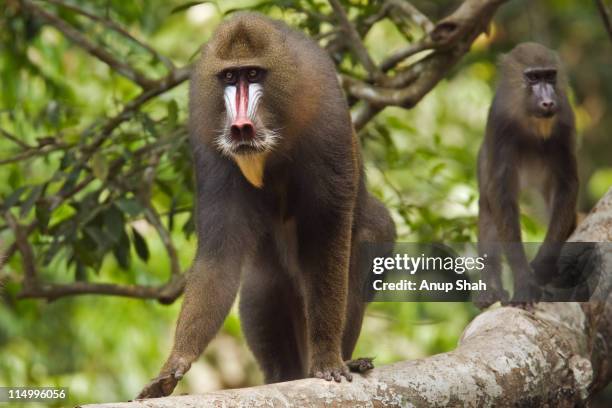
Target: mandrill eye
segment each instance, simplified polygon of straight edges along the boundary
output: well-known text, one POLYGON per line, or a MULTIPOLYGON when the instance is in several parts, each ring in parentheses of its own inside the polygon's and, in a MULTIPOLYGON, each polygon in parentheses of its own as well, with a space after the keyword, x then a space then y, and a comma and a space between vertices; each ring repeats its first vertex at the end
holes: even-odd
POLYGON ((524 75, 527 81, 528 82, 533 84, 539 82, 540 80, 539 73, 537 72, 525 72, 525 74, 524 75))
POLYGON ((250 82, 256 82, 260 80, 261 78, 261 70, 254 68, 250 68, 252 69, 248 69, 247 74, 247 78, 249 81, 250 82))
POLYGON ((222 78, 225 83, 229 84, 233 84, 235 83, 237 79, 237 75, 232 71, 226 71, 222 74, 222 78))

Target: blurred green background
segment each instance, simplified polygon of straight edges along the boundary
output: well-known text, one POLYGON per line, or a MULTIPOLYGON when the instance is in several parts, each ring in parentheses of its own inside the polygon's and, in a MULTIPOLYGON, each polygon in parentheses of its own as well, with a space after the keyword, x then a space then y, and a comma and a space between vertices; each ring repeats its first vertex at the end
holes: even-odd
MULTIPOLYGON (((0 0, 0 127, 32 147, 51 135, 61 147, 44 155, 8 163, 1 162, 20 152, 16 143, 0 135, 0 196, 3 211, 10 211, 23 222, 44 219, 47 229, 35 232, 31 239, 44 279, 55 282, 87 281, 160 285, 167 279, 170 263, 163 244, 143 215, 143 196, 148 198, 171 234, 183 269, 189 266, 196 244, 190 214, 193 190, 188 146, 184 141, 188 85, 184 84, 150 101, 134 119, 122 125, 90 160, 95 180, 72 201, 46 213, 43 198, 83 178, 83 174, 71 174, 71 147, 87 140, 104 119, 120 111, 123 102, 137 95, 139 88, 67 40, 60 32, 20 13, 16 2, 0 0), (154 140, 172 145, 154 165, 129 156, 138 148, 154 140), (107 247, 99 245, 95 222, 102 222, 108 229, 119 228, 121 239, 107 247), (117 181, 109 177, 109 162, 125 155, 132 163, 117 181), (147 191, 138 193, 149 165, 155 173, 147 191), (95 207, 97 212, 84 221, 83 215, 95 207), (64 241, 54 241, 53 234, 64 234, 64 241)), ((480 37, 464 61, 411 111, 390 107, 373 119, 361 133, 370 189, 392 210, 401 242, 475 242, 477 206, 475 158, 483 133, 487 112, 494 91, 497 56, 523 41, 538 41, 558 50, 569 72, 578 127, 581 184, 580 209, 587 212, 612 184, 612 117, 606 114, 612 102, 612 47, 593 2, 564 0, 513 0, 500 8, 489 35, 480 37)), ((70 404, 131 399, 157 372, 169 351, 180 301, 166 307, 155 301, 103 296, 68 297, 49 303, 42 300, 18 300, 23 267, 19 256, 13 256, 0 272, 0 386, 58 386, 70 388, 70 404)), ((99 0, 78 3, 82 8, 116 22, 180 66, 188 64, 225 14, 239 8, 253 7, 311 33, 314 27, 292 7, 325 8, 325 2, 305 1, 264 2, 224 1, 192 5, 182 1, 145 1, 99 0)), ((453 350, 465 325, 478 313, 470 304, 439 303, 433 304, 379 303, 370 305, 355 355, 376 357, 378 365, 453 350)), ((220 333, 179 386, 175 394, 260 384, 262 379, 241 334, 238 316, 234 309, 220 333)), ((123 38, 64 9, 48 8, 152 77, 163 75, 163 65, 123 38)), ((376 62, 406 43, 391 24, 382 20, 370 31, 365 42, 376 62)), ((525 240, 538 241, 545 230, 537 199, 524 207, 522 217, 525 240)), ((459 1, 412 1, 435 22, 455 8, 459 1)), ((353 1, 350 14, 372 12, 375 3, 353 1)), ((10 229, 0 221, 0 250, 13 242, 10 229)))

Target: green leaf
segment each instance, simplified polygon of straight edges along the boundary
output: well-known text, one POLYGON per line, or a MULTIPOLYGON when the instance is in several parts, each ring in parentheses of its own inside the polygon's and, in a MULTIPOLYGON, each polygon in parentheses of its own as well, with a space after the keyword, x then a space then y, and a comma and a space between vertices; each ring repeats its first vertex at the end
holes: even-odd
POLYGON ((186 237, 189 238, 195 231, 195 224, 193 216, 193 214, 191 214, 187 221, 183 224, 182 230, 186 237))
POLYGON ((44 190, 45 186, 41 184, 34 187, 29 195, 22 204, 20 213, 20 217, 24 218, 29 214, 36 201, 40 198, 41 194, 44 190))
POLYGON ((87 276, 85 267, 81 262, 77 261, 75 263, 75 281, 79 282, 83 282, 87 281, 87 276))
MULTIPOLYGON (((282 8, 282 1, 280 5, 278 1, 263 1, 247 8, 251 10, 262 11, 273 6, 277 5, 282 8)), ((226 16, 233 13, 238 12, 244 9, 244 7, 236 7, 228 9, 224 13, 225 17, 226 16)))
POLYGON ((129 216, 134 217, 140 215, 144 209, 140 203, 136 199, 132 198, 125 198, 118 200, 114 203, 118 208, 129 216))
POLYGON ((92 167, 93 173, 100 181, 105 181, 108 175, 109 169, 108 164, 105 157, 102 153, 99 152, 93 155, 92 162, 92 167))
POLYGON ((215 4, 210 1, 192 1, 185 3, 173 8, 170 12, 170 14, 175 14, 190 8, 194 6, 206 3, 210 3, 215 4))
POLYGON ((432 167, 430 170, 430 176, 432 176, 432 177, 437 175, 446 167, 446 163, 442 162, 440 162, 432 167))
POLYGON ((108 245, 107 237, 100 228, 92 225, 90 225, 84 228, 84 232, 94 241, 98 248, 106 248, 108 245))
POLYGON ((35 215, 38 225, 38 227, 41 231, 46 232, 50 219, 51 213, 47 202, 43 201, 37 201, 35 207, 35 215))
POLYGON ((17 189, 21 181, 20 173, 17 169, 17 167, 13 167, 10 171, 8 179, 8 185, 13 189, 17 189))
POLYGON ((5 211, 12 207, 19 202, 19 200, 22 195, 29 187, 27 186, 23 186, 18 188, 5 199, 2 205, 2 210, 5 211))
POLYGON ((124 233, 124 217, 122 212, 117 207, 113 205, 104 213, 104 221, 105 227, 110 239, 114 242, 118 242, 120 238, 124 233))
POLYGON ((176 197, 175 196, 175 194, 170 186, 170 184, 156 177, 155 182, 162 192, 170 198, 176 197))
POLYGON ((155 122, 149 115, 145 114, 143 114, 142 116, 141 114, 142 120, 142 124, 145 131, 155 138, 158 138, 159 136, 158 130, 157 130, 155 122))
POLYGON ((74 161, 75 159, 74 154, 70 151, 66 151, 60 162, 60 165, 59 170, 64 170, 68 168, 74 161))
POLYGON ((140 259, 147 263, 150 256, 149 250, 146 241, 138 231, 132 226, 133 241, 136 252, 140 259))
POLYGON ((170 130, 171 129, 175 128, 178 120, 178 105, 177 103, 174 99, 167 103, 167 126, 170 130))
POLYGON ((70 192, 76 184, 80 175, 81 170, 82 169, 78 168, 70 172, 66 178, 65 182, 61 188, 59 193, 60 195, 64 195, 70 192))
POLYGON ((81 262, 85 265, 91 267, 95 270, 97 270, 96 266, 98 265, 99 261, 94 249, 91 247, 91 243, 84 236, 84 238, 76 242, 74 246, 74 253, 77 260, 81 262))
POLYGON ((174 228, 174 218, 176 211, 177 205, 177 201, 176 197, 172 197, 171 202, 170 208, 168 214, 168 232, 172 232, 174 228))
POLYGON ((113 250, 113 253, 120 267, 125 270, 129 269, 130 263, 130 243, 129 238, 124 230, 117 245, 116 244, 113 250))

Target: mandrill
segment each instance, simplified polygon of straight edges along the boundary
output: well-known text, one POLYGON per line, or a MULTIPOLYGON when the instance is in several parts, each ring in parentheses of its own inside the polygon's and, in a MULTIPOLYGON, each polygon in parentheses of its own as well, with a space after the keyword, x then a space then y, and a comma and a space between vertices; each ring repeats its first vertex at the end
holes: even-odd
POLYGON ((479 306, 485 307, 499 300, 508 300, 501 281, 501 251, 505 253, 514 276, 514 292, 513 303, 527 305, 539 299, 540 291, 538 286, 560 278, 555 266, 561 247, 575 228, 578 181, 575 147, 574 115, 566 94, 567 82, 556 53, 537 43, 524 43, 515 47, 511 52, 500 59, 501 78, 489 114, 485 138, 478 157, 479 203, 479 253, 488 256, 484 277, 488 287, 487 293, 476 301, 479 306), (530 265, 521 241, 519 198, 520 192, 529 187, 535 188, 545 199, 550 217, 550 221, 544 242, 530 265))
POLYGON ((308 377, 339 381, 343 377, 351 381, 350 369, 363 371, 373 367, 368 359, 349 361, 360 332, 365 307, 363 289, 367 278, 357 266, 358 242, 394 242, 395 229, 387 209, 366 191, 359 143, 352 126, 348 107, 338 83, 334 66, 328 56, 316 43, 282 23, 257 14, 237 14, 222 24, 205 47, 191 77, 189 126, 197 181, 196 216, 198 243, 196 258, 186 278, 185 296, 176 329, 174 346, 159 375, 141 391, 139 399, 169 395, 220 328, 240 289, 239 311, 244 335, 262 370, 268 383, 308 377))

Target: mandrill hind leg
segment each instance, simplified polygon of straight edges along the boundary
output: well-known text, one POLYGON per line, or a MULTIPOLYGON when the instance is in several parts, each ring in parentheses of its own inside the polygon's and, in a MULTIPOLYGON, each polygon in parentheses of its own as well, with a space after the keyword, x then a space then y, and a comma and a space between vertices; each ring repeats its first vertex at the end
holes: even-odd
MULTIPOLYGON (((307 370, 305 364, 305 321, 302 296, 295 290, 290 276, 281 266, 274 251, 262 249, 253 261, 245 268, 239 306, 242 328, 248 344, 264 374, 266 383, 287 381, 306 377, 307 370)), ((260 247, 271 248, 271 242, 266 242, 260 247)))
POLYGON ((352 244, 346 324, 343 336, 342 351, 342 356, 351 371, 361 373, 374 368, 373 358, 358 358, 351 360, 352 355, 361 330, 365 309, 367 305, 367 295, 364 289, 368 275, 364 275, 358 264, 358 252, 360 243, 389 244, 389 252, 393 251, 391 245, 395 240, 395 227, 390 215, 384 205, 374 198, 368 195, 365 201, 365 207, 359 220, 364 220, 359 224, 352 244))
POLYGON ((488 288, 484 291, 475 293, 473 299, 476 306, 481 309, 485 309, 498 301, 502 302, 507 302, 509 298, 508 292, 504 290, 502 280, 502 248, 500 238, 488 202, 481 196, 479 206, 478 231, 478 249, 479 255, 486 258, 486 263, 485 268, 482 272, 482 278, 488 288))
POLYGON ((349 360, 345 362, 351 372, 364 373, 374 368, 373 358, 356 358, 358 359, 349 360))

